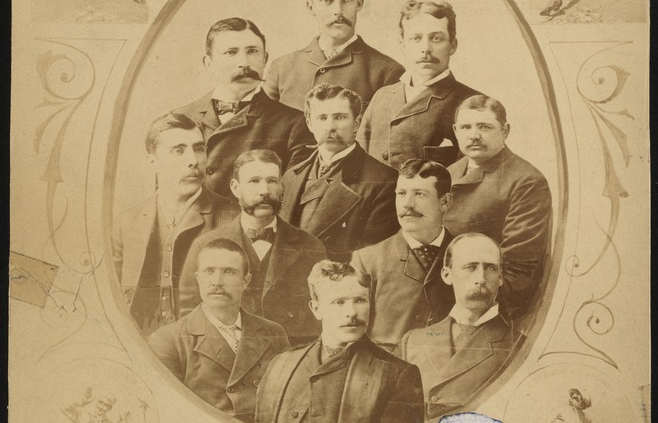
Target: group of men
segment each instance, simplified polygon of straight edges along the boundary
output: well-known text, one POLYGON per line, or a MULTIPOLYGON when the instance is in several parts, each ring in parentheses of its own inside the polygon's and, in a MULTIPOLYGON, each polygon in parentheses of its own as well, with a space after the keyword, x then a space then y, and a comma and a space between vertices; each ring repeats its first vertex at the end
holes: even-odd
POLYGON ((412 422, 433 419, 464 406, 502 370, 524 340, 514 323, 528 314, 537 298, 550 235, 551 195, 543 174, 504 145, 510 129, 503 104, 456 81, 448 65, 457 48, 455 12, 447 2, 407 1, 400 14, 400 44, 406 60, 405 67, 367 45, 354 29, 364 0, 306 0, 307 9, 316 19, 320 33, 308 47, 275 60, 261 86, 268 57, 265 36, 252 21, 240 18, 221 19, 208 30, 204 64, 217 83, 213 90, 201 99, 158 118, 150 126, 146 140, 147 158, 156 176, 156 195, 118 216, 113 235, 114 264, 130 313, 157 356, 186 386, 210 404, 243 421, 276 422, 412 422))

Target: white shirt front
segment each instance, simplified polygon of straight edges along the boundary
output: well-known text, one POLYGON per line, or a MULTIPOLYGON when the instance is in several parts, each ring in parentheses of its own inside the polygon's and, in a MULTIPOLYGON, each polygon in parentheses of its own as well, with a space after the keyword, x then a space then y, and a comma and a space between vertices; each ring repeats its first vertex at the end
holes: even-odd
MULTIPOLYGON (((268 242, 264 240, 257 240, 251 244, 253 248, 261 261, 265 256, 272 246, 272 243, 268 242)), ((257 229, 247 224, 244 212, 241 216, 241 225, 244 231, 246 232, 248 228, 257 229)), ((277 233, 277 218, 275 217, 272 222, 263 228, 272 228, 275 234, 277 233)))
POLYGON ((410 72, 405 72, 400 78, 404 85, 406 101, 407 103, 423 91, 428 87, 441 80, 444 79, 450 75, 450 69, 446 69, 446 70, 438 75, 427 81, 421 85, 412 85, 412 76, 410 72))
POLYGON ((236 354, 237 353, 238 345, 241 338, 241 330, 242 326, 241 315, 240 311, 234 323, 228 325, 223 323, 209 312, 206 309, 202 303, 201 307, 205 315, 212 325, 217 329, 220 334, 227 342, 236 354))
POLYGON ((318 151, 324 165, 330 165, 335 162, 345 157, 350 153, 356 148, 356 142, 352 144, 352 145, 328 158, 330 153, 324 150, 320 147, 318 151))
POLYGON ((325 53, 326 58, 328 51, 333 50, 337 53, 343 50, 352 43, 358 39, 356 32, 348 41, 344 43, 337 47, 331 47, 327 45, 326 39, 320 36, 318 40, 318 44, 321 50, 325 53))
POLYGON ((475 326, 480 326, 485 323, 495 318, 499 313, 499 305, 500 304, 496 303, 488 310, 474 323, 470 323, 467 317, 465 317, 468 312, 470 315, 470 312, 462 309, 456 304, 450 311, 449 316, 453 318, 456 322, 464 325, 475 326))
MULTIPOLYGON (((402 231, 402 235, 408 244, 410 248, 414 249, 415 248, 419 248, 423 246, 423 244, 412 237, 408 234, 402 231)), ((445 235, 445 231, 443 227, 441 227, 441 232, 429 245, 440 247, 442 244, 445 235)))

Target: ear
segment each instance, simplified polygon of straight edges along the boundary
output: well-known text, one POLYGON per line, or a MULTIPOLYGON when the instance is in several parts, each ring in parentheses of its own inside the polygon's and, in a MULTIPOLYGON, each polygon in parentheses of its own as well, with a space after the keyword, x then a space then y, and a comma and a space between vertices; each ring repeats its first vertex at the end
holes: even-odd
POLYGON ((449 277, 451 270, 449 267, 444 266, 441 271, 441 276, 444 283, 448 285, 452 285, 451 280, 450 282, 449 277))
POLYGON ((455 38, 454 39, 451 43, 450 55, 452 55, 456 52, 458 45, 458 40, 459 39, 455 38))
POLYGON ((322 319, 318 312, 318 305, 317 301, 313 300, 312 300, 310 301, 309 302, 309 307, 313 314, 317 320, 321 321, 322 319))
POLYGON ((440 211, 445 212, 452 200, 452 194, 449 192, 445 194, 440 198, 440 211))
POLYGON ((249 273, 247 273, 244 277, 244 287, 246 288, 248 286, 252 279, 252 275, 249 273))
POLYGON ((155 154, 150 153, 148 154, 147 155, 147 161, 150 167, 154 170, 155 170, 155 167, 157 159, 155 156, 155 154))
POLYGON ((360 126, 362 120, 362 116, 360 114, 354 121, 354 133, 356 134, 360 126))
POLYGON ((209 69, 210 66, 212 62, 212 57, 208 55, 205 55, 203 58, 203 63, 206 70, 209 69))
POLYGON ((230 189, 233 195, 237 198, 239 198, 240 197, 239 192, 239 184, 238 180, 234 179, 231 179, 230 184, 230 189))
POLYGON ((359 11, 363 8, 365 0, 357 0, 357 11, 359 11))
POLYGON ((269 56, 268 52, 264 52, 264 64, 267 64, 269 57, 269 56))
POLYGON ((505 138, 509 135, 511 128, 509 123, 507 121, 503 126, 503 130, 505 138))

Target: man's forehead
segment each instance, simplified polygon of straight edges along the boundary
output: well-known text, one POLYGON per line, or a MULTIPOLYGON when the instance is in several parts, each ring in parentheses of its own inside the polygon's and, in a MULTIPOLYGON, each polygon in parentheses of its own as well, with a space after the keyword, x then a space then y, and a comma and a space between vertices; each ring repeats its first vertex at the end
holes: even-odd
POLYGON ((476 123, 481 122, 485 123, 490 123, 494 122, 498 124, 497 118, 495 114, 491 109, 487 108, 479 109, 463 108, 459 110, 457 117, 456 123, 476 123))
POLYGON ((500 264, 500 251, 497 245, 489 238, 477 236, 479 237, 465 238, 461 239, 457 244, 453 245, 452 251, 453 262, 467 263, 480 262, 496 264, 500 264))
POLYGON ((318 295, 319 299, 327 299, 327 300, 344 297, 369 295, 369 288, 361 285, 356 276, 347 276, 339 281, 335 281, 328 279, 323 279, 316 287, 316 293, 319 291, 318 295))
POLYGON ((448 33, 448 19, 445 17, 437 18, 428 13, 420 12, 415 15, 410 19, 406 19, 402 20, 402 26, 405 31, 409 30, 409 31, 436 32, 443 32, 448 33))
POLYGON ((220 31, 215 34, 213 41, 213 49, 221 47, 224 48, 250 46, 263 47, 263 41, 250 29, 246 29, 239 31, 230 30, 226 31, 220 31))
POLYGON ((421 190, 436 190, 435 185, 438 181, 435 176, 431 176, 423 178, 418 174, 411 178, 407 178, 406 176, 402 175, 399 176, 397 182, 397 189, 406 189, 410 190, 414 189, 421 190))
POLYGON ((165 144, 170 145, 176 145, 180 144, 193 145, 197 143, 204 143, 202 132, 197 128, 195 127, 190 129, 177 128, 173 128, 162 131, 158 136, 157 140, 159 145, 165 144))
POLYGON ((269 163, 263 162, 259 160, 255 160, 243 164, 240 168, 238 172, 240 178, 257 176, 262 177, 279 177, 279 166, 274 163, 269 163))
POLYGON ((200 264, 201 262, 206 266, 239 267, 241 263, 242 258, 239 252, 228 250, 224 248, 205 248, 200 251, 198 258, 200 264))
POLYGON ((348 99, 339 97, 335 97, 330 99, 321 100, 314 98, 310 100, 310 104, 311 114, 317 115, 320 114, 345 113, 348 112, 351 114, 351 109, 350 104, 348 99))

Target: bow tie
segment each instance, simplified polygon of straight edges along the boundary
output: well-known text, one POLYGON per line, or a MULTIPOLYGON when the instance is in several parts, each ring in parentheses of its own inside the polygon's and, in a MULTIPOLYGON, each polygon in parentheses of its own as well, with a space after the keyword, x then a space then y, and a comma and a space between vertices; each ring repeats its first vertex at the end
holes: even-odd
POLYGON ((267 227, 259 230, 254 228, 247 228, 245 232, 251 241, 252 243, 258 240, 262 240, 273 244, 275 237, 275 233, 273 227, 267 227))
POLYGON ((222 115, 226 113, 231 113, 236 114, 251 102, 245 101, 228 102, 220 100, 213 99, 213 104, 216 112, 218 116, 222 115))

